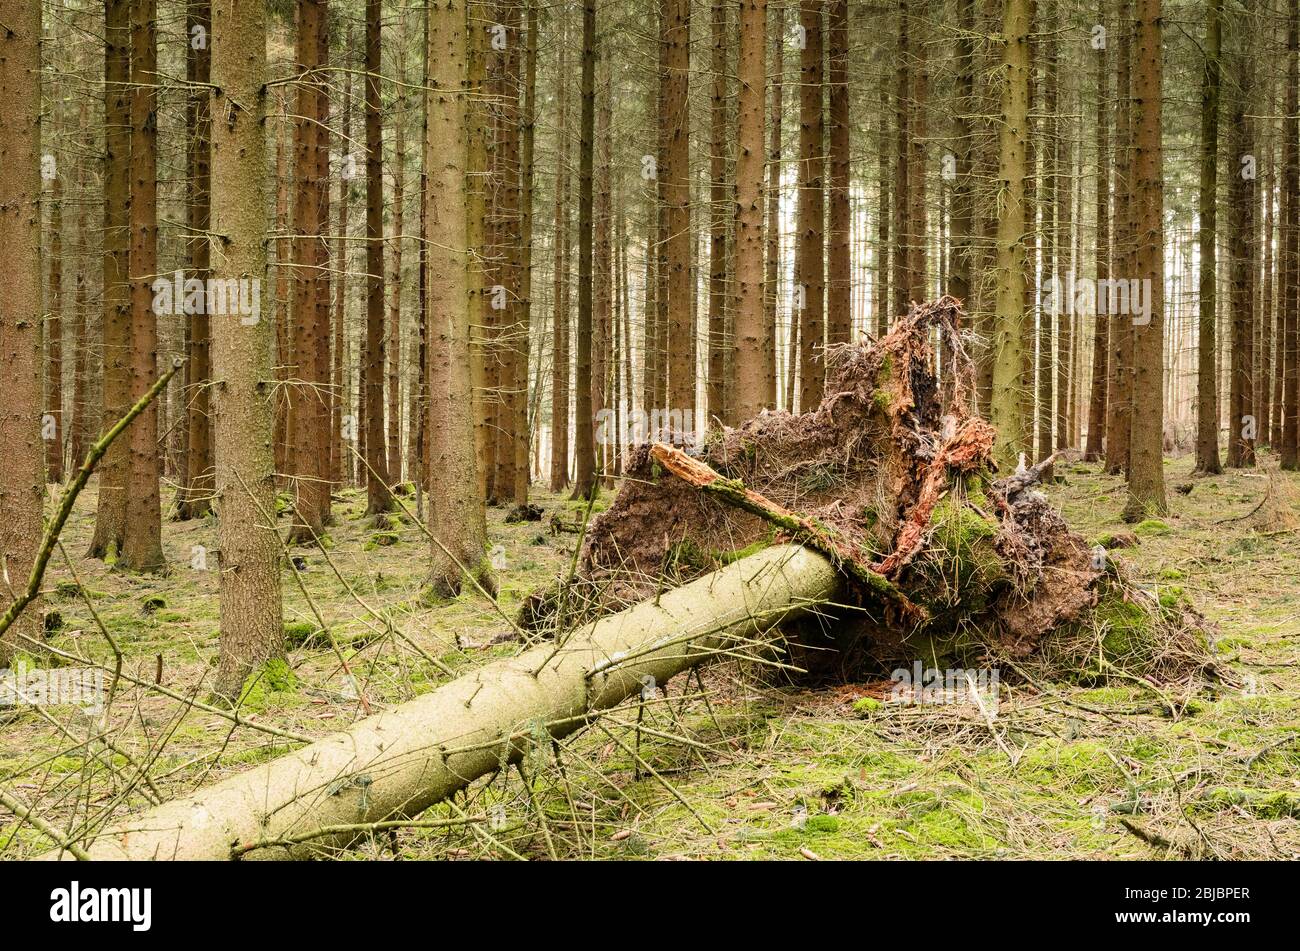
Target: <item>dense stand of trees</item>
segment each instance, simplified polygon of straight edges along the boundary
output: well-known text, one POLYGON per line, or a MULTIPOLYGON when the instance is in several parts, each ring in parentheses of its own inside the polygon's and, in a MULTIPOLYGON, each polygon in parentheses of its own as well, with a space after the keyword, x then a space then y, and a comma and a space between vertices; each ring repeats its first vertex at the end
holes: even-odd
POLYGON ((1297 5, 1281 0, 626 0, 304 0, 270 5, 253 0, 0 0, 0 272, 0 363, 7 383, 0 413, 0 605, 30 567, 47 492, 178 356, 186 369, 111 448, 98 469, 93 556, 142 573, 168 568, 165 520, 217 517, 221 541, 224 693, 279 649, 278 504, 290 509, 284 544, 322 544, 334 520, 332 493, 351 484, 365 489, 366 516, 383 521, 400 497, 413 494, 432 531, 431 584, 441 593, 496 585, 487 556, 486 505, 527 506, 535 485, 586 499, 614 484, 630 440, 686 438, 769 411, 808 411, 824 396, 827 348, 885 332, 910 303, 950 292, 965 301, 981 409, 996 426, 1004 466, 1074 447, 1126 479, 1131 519, 1165 509, 1164 454, 1193 451, 1201 473, 1256 464, 1266 447, 1289 469, 1300 468, 1300 125, 1297 5))

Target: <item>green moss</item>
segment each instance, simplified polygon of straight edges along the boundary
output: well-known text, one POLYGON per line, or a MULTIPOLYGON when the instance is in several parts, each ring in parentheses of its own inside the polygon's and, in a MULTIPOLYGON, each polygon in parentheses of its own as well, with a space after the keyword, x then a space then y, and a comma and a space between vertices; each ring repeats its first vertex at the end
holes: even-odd
POLYGON ((1094 540, 1094 545, 1110 550, 1118 548, 1126 548, 1135 543, 1132 533, 1122 532, 1105 532, 1097 536, 1094 540))
POLYGON ((1141 537, 1151 537, 1169 534, 1173 529, 1165 522, 1159 519, 1149 518, 1138 523, 1134 528, 1134 532, 1141 537))
POLYGON ((1007 580, 1006 571, 993 545, 997 528, 967 505, 948 496, 936 505, 932 519, 934 527, 932 557, 916 563, 923 578, 915 598, 937 615, 954 608, 967 615, 980 613, 1007 580))
POLYGON ((983 510, 990 511, 992 507, 987 495, 987 482, 982 473, 971 473, 965 477, 962 483, 962 491, 969 502, 983 510))
POLYGON ((1216 642, 1216 646, 1219 651, 1224 653, 1228 653, 1241 648, 1253 648, 1255 644, 1254 640, 1249 637, 1238 635, 1231 635, 1219 638, 1216 642))
POLYGON ((54 597, 64 600, 80 599, 83 587, 71 580, 61 580, 56 583, 54 591, 54 597))
POLYGON ((238 703, 240 708, 254 712, 263 712, 269 709, 290 705, 296 698, 297 678, 285 660, 270 660, 247 678, 241 691, 238 703))
POLYGON ((738 550, 718 552, 715 559, 723 565, 730 564, 768 548, 772 543, 772 538, 768 537, 754 542, 738 550))
POLYGON ((688 574, 713 570, 715 566, 714 558, 692 539, 684 538, 670 545, 666 558, 666 568, 671 571, 688 574))
POLYGON ((868 716, 875 711, 883 708, 883 703, 878 699, 871 697, 863 697, 854 702, 852 708, 855 713, 864 716, 868 716))
POLYGON ((872 403, 874 408, 882 413, 887 413, 891 405, 891 399, 887 391, 883 389, 875 389, 872 395, 872 403))
POLYGON ((1090 656, 1081 658, 1084 679, 1105 678, 1112 667, 1128 670, 1140 669, 1156 655, 1159 618, 1142 605, 1128 599, 1120 587, 1107 585, 1090 620, 1101 635, 1101 658, 1096 657, 1095 648, 1090 656))
POLYGON ((382 547, 390 547, 396 545, 400 542, 400 535, 395 531, 384 531, 374 532, 363 546, 364 551, 373 551, 382 547))
POLYGON ((314 622, 302 621, 285 622, 283 627, 286 643, 290 646, 296 647, 305 644, 315 636, 319 629, 314 622))
POLYGON ((998 841, 979 826, 978 817, 985 807, 980 797, 970 793, 952 795, 930 793, 916 799, 909 808, 912 820, 899 827, 911 835, 913 849, 922 853, 928 853, 935 849, 964 852, 992 850, 998 847, 998 841))
POLYGON ((1187 573, 1180 569, 1172 567, 1166 567, 1160 571, 1158 576, 1161 580, 1172 581, 1183 580, 1187 578, 1187 573))
POLYGON ((832 834, 838 831, 840 827, 840 820, 835 816, 824 814, 809 816, 804 827, 805 831, 814 834, 832 834))
POLYGON ((1171 585, 1160 588, 1158 595, 1158 601, 1163 610, 1171 612, 1188 604, 1184 590, 1181 586, 1171 585))
POLYGON ((25 651, 17 650, 11 655, 10 662, 10 670, 20 675, 23 671, 41 669, 50 665, 41 663, 40 659, 25 651))
POLYGON ((1089 792, 1113 786, 1124 778, 1102 744, 1091 740, 1080 740, 1068 742, 1053 739, 1036 744, 1024 752, 1017 769, 1018 777, 1046 789, 1071 790, 1078 792, 1089 792))
POLYGON ((1079 702, 1097 706, 1108 705, 1128 705, 1145 700, 1147 693, 1144 689, 1120 683, 1120 684, 1081 690, 1076 694, 1076 698, 1079 702))
POLYGON ((83 768, 85 761, 80 757, 68 755, 59 755, 48 763, 48 767, 51 772, 58 774, 68 774, 78 772, 83 768))
POLYGON ((1241 808, 1257 818, 1270 820, 1300 818, 1300 794, 1286 791, 1276 791, 1268 792, 1251 789, 1218 787, 1210 790, 1200 805, 1203 811, 1217 811, 1230 808, 1241 808))

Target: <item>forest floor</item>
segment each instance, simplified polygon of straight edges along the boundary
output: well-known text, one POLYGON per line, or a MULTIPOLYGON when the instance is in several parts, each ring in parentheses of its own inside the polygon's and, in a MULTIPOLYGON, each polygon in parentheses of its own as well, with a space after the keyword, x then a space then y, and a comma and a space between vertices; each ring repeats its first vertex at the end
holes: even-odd
MULTIPOLYGON (((763 687, 732 663, 669 684, 667 695, 619 708, 581 736, 558 746, 538 741, 520 771, 506 771, 431 811, 432 816, 483 820, 445 829, 411 829, 363 843, 344 857, 397 858, 1142 858, 1159 857, 1300 858, 1300 533, 1249 526, 1270 481, 1257 470, 1193 479, 1191 456, 1167 462, 1171 515, 1145 526, 1136 546, 1115 552, 1145 586, 1179 586, 1216 627, 1213 650, 1226 675, 1221 683, 1181 692, 1159 691, 1143 682, 1002 684, 1001 705, 992 721, 972 705, 881 705, 879 681, 812 691, 763 687)), ((478 595, 430 605, 422 594, 429 542, 406 515, 379 531, 362 518, 363 496, 340 492, 326 551, 299 549, 305 597, 287 567, 284 577, 286 634, 298 641, 316 631, 315 611, 323 617, 338 650, 319 640, 291 648, 289 670, 273 671, 244 692, 242 716, 295 735, 318 736, 344 727, 365 712, 400 703, 471 667, 519 650, 516 642, 489 643, 512 625, 478 595)), ((285 752, 293 743, 124 682, 112 700, 106 746, 83 742, 92 721, 73 707, 0 709, 0 786, 66 832, 147 804, 147 795, 169 798, 285 752), (141 766, 152 779, 153 793, 138 779, 141 766)), ((46 607, 62 615, 52 646, 112 666, 113 654, 86 601, 119 644, 127 673, 202 701, 217 649, 217 572, 194 567, 217 541, 212 520, 164 524, 164 544, 173 570, 163 578, 128 575, 83 557, 93 524, 94 492, 85 493, 63 539, 82 587, 58 554, 46 579, 46 607)), ((569 569, 577 535, 550 533, 550 515, 581 523, 585 506, 539 491, 544 521, 506 526, 502 507, 488 515, 501 577, 500 607, 511 618, 526 595, 569 569)), ((1074 528, 1090 540, 1122 530, 1123 483, 1089 464, 1059 466, 1063 481, 1047 490, 1074 528)), ((43 834, 0 808, 0 859, 34 855, 49 847, 43 834)), ((1300 499, 1300 478, 1289 476, 1290 495, 1300 499)))

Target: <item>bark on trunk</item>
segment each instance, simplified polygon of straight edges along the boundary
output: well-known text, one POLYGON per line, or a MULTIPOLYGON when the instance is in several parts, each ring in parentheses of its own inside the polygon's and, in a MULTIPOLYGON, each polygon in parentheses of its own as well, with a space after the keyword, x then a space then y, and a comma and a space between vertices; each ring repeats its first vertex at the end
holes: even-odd
MULTIPOLYGON (((158 337, 152 280, 158 269, 157 186, 157 75, 156 0, 133 0, 131 7, 131 75, 130 240, 128 257, 130 281, 130 393, 137 400, 148 390, 156 375, 158 337)), ((127 513, 119 564, 139 572, 158 572, 165 568, 161 539, 161 513, 158 406, 152 402, 129 429, 129 473, 127 513)))
POLYGON ((798 348, 791 353, 791 363, 797 360, 799 379, 799 410, 805 412, 819 403, 824 389, 825 242, 824 219, 825 202, 824 181, 825 159, 824 134, 823 51, 822 0, 800 0, 800 24, 803 47, 801 53, 800 125, 800 169, 797 212, 798 242, 796 254, 796 305, 798 324, 798 348))
MULTIPOLYGON (((102 346, 103 350, 102 425, 105 430, 124 415, 131 403, 127 361, 130 348, 130 293, 128 281, 128 211, 130 139, 130 25, 128 0, 105 0, 104 124, 105 132, 102 280, 102 346)), ((88 556, 114 561, 121 547, 126 519, 126 481, 129 476, 128 444, 124 438, 113 442, 100 470, 95 530, 88 556)))
MULTIPOLYGON (((216 491, 220 553, 220 661, 214 690, 227 697, 237 696, 246 676, 259 664, 283 656, 284 646, 279 568, 280 546, 275 527, 274 415, 269 381, 275 327, 259 313, 238 319, 228 317, 213 322, 213 374, 221 383, 214 391, 216 491)), ((264 184, 266 99, 262 94, 267 73, 264 44, 266 9, 258 0, 234 0, 214 5, 212 12, 214 102, 219 120, 213 127, 212 225, 223 236, 222 251, 212 271, 217 280, 263 283, 267 272, 267 204, 264 184)))
POLYGON ((380 113, 381 21, 379 0, 367 0, 365 55, 366 70, 365 115, 367 194, 366 222, 367 256, 366 358, 364 365, 366 453, 367 516, 378 516, 392 509, 385 441, 386 437, 384 396, 385 342, 383 225, 382 138, 382 118, 380 113))
MULTIPOLYGON (((6 395, 0 410, 0 562, 10 583, 0 587, 0 611, 7 609, 35 560, 41 535, 44 488, 40 417, 41 402, 39 344, 41 306, 39 220, 40 5, 34 0, 0 0, 0 86, 0 141, 5 145, 4 162, 0 164, 0 273, 5 274, 6 290, 0 297, 0 373, 5 381, 6 395)), ((30 606, 15 633, 37 636, 40 627, 39 612, 30 606)), ((8 665, 12 651, 10 640, 0 640, 0 668, 8 665)))
MULTIPOLYGON (((203 281, 209 278, 210 252, 209 240, 211 171, 210 140, 211 132, 209 83, 211 70, 211 53, 206 37, 211 25, 211 5, 209 0, 196 0, 190 4, 187 34, 192 37, 199 28, 206 40, 201 44, 187 42, 187 73, 191 81, 197 84, 187 103, 187 159, 191 180, 187 203, 189 277, 203 281)), ((210 318, 206 307, 188 320, 189 340, 184 393, 187 434, 183 483, 178 490, 176 516, 180 520, 206 517, 210 510, 214 484, 210 397, 211 387, 210 318)))

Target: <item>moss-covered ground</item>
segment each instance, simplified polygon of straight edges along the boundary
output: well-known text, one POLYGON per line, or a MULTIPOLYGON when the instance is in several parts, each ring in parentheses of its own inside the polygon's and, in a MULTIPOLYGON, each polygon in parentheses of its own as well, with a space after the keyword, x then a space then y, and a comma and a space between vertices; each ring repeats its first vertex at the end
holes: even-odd
MULTIPOLYGON (((882 684, 864 682, 815 691, 760 686, 750 672, 730 664, 669 684, 667 693, 623 708, 559 749, 540 744, 517 771, 501 774, 431 811, 438 818, 475 820, 458 827, 405 830, 362 843, 348 858, 579 858, 690 859, 1300 857, 1300 544, 1296 532, 1249 519, 1269 485, 1259 471, 1193 479, 1190 458, 1168 462, 1171 513, 1136 527, 1137 545, 1109 552, 1165 605, 1188 601, 1215 623, 1213 650, 1224 674, 1218 682, 1185 689, 1120 676, 1091 683, 1067 675, 1031 683, 1004 676, 995 718, 971 704, 907 705, 880 702, 882 684)), ((94 614, 122 648, 125 670, 143 683, 161 682, 174 696, 122 683, 114 696, 105 733, 72 706, 0 710, 0 787, 67 833, 265 761, 293 744, 175 699, 204 699, 217 649, 216 529, 211 521, 164 524, 164 544, 173 569, 164 577, 131 576, 84 557, 93 520, 94 492, 80 499, 64 544, 81 585, 60 555, 46 578, 44 609, 58 613, 49 643, 60 651, 111 665, 113 656, 94 614)), ((242 717, 294 736, 317 736, 429 690, 467 669, 518 650, 508 621, 526 594, 568 569, 577 536, 548 529, 554 511, 570 524, 582 522, 582 506, 542 492, 543 522, 506 525, 504 507, 488 515, 501 584, 500 613, 478 595, 432 603, 425 592, 428 541, 403 514, 378 527, 363 518, 360 493, 340 492, 325 551, 295 548, 304 595, 287 566, 283 581, 288 664, 268 667, 244 689, 242 717)), ((1058 466, 1063 482, 1047 489, 1072 524, 1091 541, 1122 532, 1123 483, 1090 465, 1058 466)), ((48 847, 44 835, 0 807, 0 858, 30 856, 48 847)))

